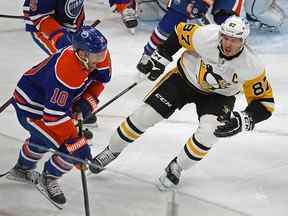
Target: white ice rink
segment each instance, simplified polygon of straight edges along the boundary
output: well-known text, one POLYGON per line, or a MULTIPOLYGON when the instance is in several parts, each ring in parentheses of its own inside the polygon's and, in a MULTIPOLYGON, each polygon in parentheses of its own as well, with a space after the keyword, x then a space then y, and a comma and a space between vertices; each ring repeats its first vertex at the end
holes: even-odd
MULTIPOLYGON (((255 130, 250 134, 243 133, 233 137, 220 140, 209 153, 206 158, 182 175, 181 182, 175 193, 175 199, 179 216, 238 216, 242 215, 273 216, 288 216, 288 135, 288 98, 287 94, 288 78, 288 31, 284 33, 258 33, 252 32, 251 43, 260 54, 268 69, 269 79, 273 89, 276 105, 276 111, 270 119, 256 126, 255 130)), ((197 118, 194 105, 188 105, 169 119, 149 130, 138 140, 130 146, 101 174, 87 176, 89 192, 91 215, 96 216, 169 216, 168 205, 172 198, 172 192, 161 192, 156 189, 155 182, 167 164, 178 152, 197 127, 197 118)), ((142 53, 143 48, 152 30, 152 23, 141 24, 134 37, 126 31, 118 16, 112 15, 106 5, 94 3, 90 0, 87 4, 87 20, 91 22, 99 17, 102 21, 99 27, 109 40, 109 44, 113 65, 113 77, 100 99, 101 105, 137 80, 136 64, 142 53)), ((85 215, 83 201, 80 173, 75 169, 60 180, 68 202, 63 211, 56 209, 31 186, 12 182, 4 178, 0 179, 0 216, 76 216, 85 215)), ((10 97, 15 86, 24 71, 44 58, 45 54, 33 43, 29 34, 23 30, 25 25, 22 20, 0 18, 0 106, 10 97)), ((112 133, 122 120, 140 105, 145 94, 154 84, 146 80, 99 113, 99 127, 94 129, 93 156, 107 145, 112 133)), ((10 107, 0 114, 0 172, 5 172, 14 165, 21 145, 28 134, 18 124, 14 110, 10 107)), ((22 2, 15 0, 1 1, 0 14, 20 15, 22 2)), ((240 110, 245 107, 244 98, 240 97, 235 109, 240 110)), ((280 0, 288 11, 288 0, 280 0)), ((38 167, 40 172, 44 160, 38 167)))

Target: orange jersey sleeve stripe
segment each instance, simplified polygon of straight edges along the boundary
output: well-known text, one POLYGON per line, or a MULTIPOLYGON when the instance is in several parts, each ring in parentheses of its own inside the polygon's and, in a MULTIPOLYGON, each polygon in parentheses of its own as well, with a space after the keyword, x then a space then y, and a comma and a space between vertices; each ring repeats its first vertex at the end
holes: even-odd
POLYGON ((86 93, 87 93, 93 96, 94 97, 98 98, 104 89, 105 88, 103 83, 96 81, 94 81, 88 88, 85 92, 86 93))
POLYGON ((44 32, 48 37, 54 32, 60 29, 61 29, 61 27, 59 23, 53 18, 51 16, 47 16, 49 17, 46 17, 40 21, 39 26, 39 31, 44 32))

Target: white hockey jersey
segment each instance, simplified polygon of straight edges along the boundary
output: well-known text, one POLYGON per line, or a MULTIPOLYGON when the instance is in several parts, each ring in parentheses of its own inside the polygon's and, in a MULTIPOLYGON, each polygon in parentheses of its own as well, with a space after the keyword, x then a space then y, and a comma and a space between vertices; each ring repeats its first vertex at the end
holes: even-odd
POLYGON ((260 99, 262 104, 265 106, 268 111, 272 112, 274 108, 274 103, 270 101, 273 97, 271 88, 266 77, 266 71, 264 66, 261 61, 249 46, 245 45, 243 51, 236 57, 230 60, 220 57, 218 48, 219 42, 219 30, 220 26, 213 24, 204 26, 200 26, 193 24, 181 23, 176 26, 176 32, 180 45, 187 50, 181 55, 180 64, 187 79, 191 84, 200 90, 209 93, 213 92, 227 96, 231 96, 237 94, 242 88, 248 103, 256 99, 260 99))

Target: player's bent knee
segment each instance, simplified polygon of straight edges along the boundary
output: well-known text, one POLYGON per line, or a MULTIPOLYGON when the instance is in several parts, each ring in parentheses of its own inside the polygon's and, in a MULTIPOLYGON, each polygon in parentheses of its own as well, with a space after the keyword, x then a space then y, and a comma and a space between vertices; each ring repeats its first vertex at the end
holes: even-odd
POLYGON ((194 134, 196 140, 203 145, 209 148, 212 147, 213 144, 217 142, 217 138, 214 134, 214 132, 216 128, 219 123, 217 120, 217 116, 213 115, 202 115, 200 119, 199 125, 195 133, 194 134))
POLYGON ((144 104, 140 107, 129 117, 131 121, 139 130, 143 132, 150 127, 154 126, 157 123, 163 120, 164 118, 148 104, 144 104))
POLYGON ((123 121, 110 138, 109 147, 113 152, 121 152, 128 144, 133 142, 141 136, 146 130, 147 129, 163 119, 163 117, 158 113, 150 106, 146 104, 144 104, 139 108, 132 114, 123 121))

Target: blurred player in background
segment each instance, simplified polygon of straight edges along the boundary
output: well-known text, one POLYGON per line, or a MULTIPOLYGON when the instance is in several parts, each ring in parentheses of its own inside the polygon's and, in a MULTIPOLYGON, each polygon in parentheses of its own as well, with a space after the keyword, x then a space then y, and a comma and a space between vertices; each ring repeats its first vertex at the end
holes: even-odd
POLYGON ((121 15, 121 18, 127 29, 128 28, 131 32, 133 35, 135 31, 136 26, 137 28, 138 23, 136 11, 136 4, 135 0, 109 0, 110 7, 111 7, 113 12, 118 13, 121 15))
POLYGON ((267 79, 265 66, 261 62, 259 58, 246 43, 249 32, 249 26, 240 17, 230 16, 221 26, 213 24, 202 26, 180 22, 165 42, 158 46, 145 66, 143 73, 148 75, 149 80, 156 80, 164 71, 166 66, 173 60, 172 57, 181 47, 186 49, 177 62, 177 66, 168 72, 164 76, 147 95, 143 104, 123 121, 112 135, 108 146, 92 160, 100 168, 90 167, 91 172, 100 173, 108 163, 116 159, 123 150, 141 136, 148 129, 164 119, 168 118, 178 109, 182 109, 186 104, 195 103, 199 125, 195 132, 189 137, 176 157, 172 159, 159 179, 161 191, 179 184, 181 172, 190 168, 205 157, 213 146, 217 142, 219 137, 229 137, 237 134, 242 131, 253 131, 254 125, 269 118, 274 110, 274 101, 271 87, 267 79), (243 89, 248 104, 243 111, 234 111, 235 96, 243 89))
POLYGON ((13 180, 31 183, 39 180, 41 185, 51 200, 60 205, 66 202, 65 196, 58 183, 58 179, 64 174, 71 170, 77 162, 63 156, 54 154, 45 164, 41 175, 35 171, 36 165, 50 147, 62 153, 69 154, 82 159, 90 159, 90 149, 85 136, 78 135, 77 129, 74 123, 74 116, 77 115, 84 119, 88 117, 96 110, 98 97, 103 88, 102 82, 108 82, 111 77, 111 62, 106 39, 101 32, 90 26, 82 26, 72 37, 72 45, 60 50, 26 72, 22 76, 15 89, 12 103, 16 111, 19 123, 30 133, 30 137, 27 138, 21 149, 16 165, 8 173, 7 178, 13 180))
POLYGON ((160 1, 144 1, 139 0, 138 4, 139 12, 139 17, 145 20, 156 20, 160 18, 160 21, 152 33, 149 40, 144 47, 144 51, 140 60, 137 66, 138 70, 141 72, 143 66, 148 60, 155 49, 168 38, 170 34, 174 29, 175 25, 181 22, 197 22, 201 24, 209 24, 207 17, 212 17, 211 22, 218 24, 222 24, 230 15, 244 16, 255 26, 263 30, 273 31, 277 31, 287 25, 287 16, 284 11, 276 2, 275 0, 221 0, 170 0, 167 7, 160 1))
MULTIPOLYGON (((180 22, 193 22, 198 21, 202 24, 207 24, 209 23, 206 18, 206 14, 210 8, 213 20, 216 24, 220 24, 224 22, 227 18, 234 14, 239 15, 243 6, 244 1, 240 0, 187 0, 170 0, 167 7, 166 12, 152 33, 149 40, 144 47, 144 51, 140 60, 137 66, 138 70, 141 72, 143 67, 149 59, 154 50, 168 38, 171 32, 173 32, 176 25, 180 22)), ((146 8, 145 10, 145 2, 138 7, 142 7, 142 17, 145 17, 145 11, 150 11, 146 8)), ((151 5, 148 7, 152 7, 151 5)))
POLYGON ((250 23, 252 27, 257 28, 262 30, 275 31, 279 31, 284 30, 285 26, 288 27, 287 25, 288 21, 287 13, 285 13, 283 8, 281 8, 281 3, 276 2, 276 0, 245 0, 245 6, 246 16, 250 23))
POLYGON ((64 1, 51 0, 47 1, 43 0, 25 0, 23 7, 23 11, 25 19, 26 31, 30 33, 33 39, 39 47, 45 51, 48 55, 52 55, 60 49, 69 45, 71 45, 71 37, 83 24, 85 18, 84 7, 84 0, 62 0, 64 1))

